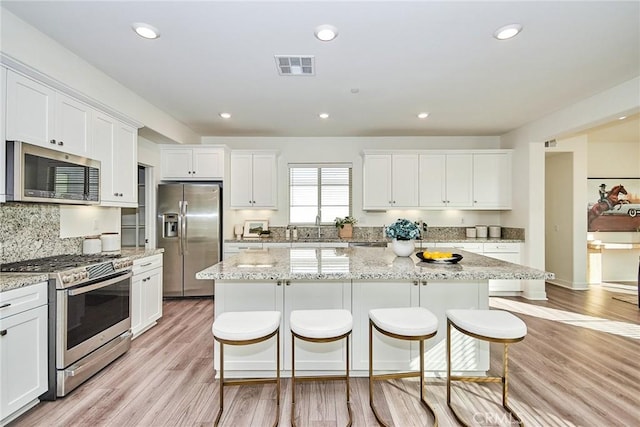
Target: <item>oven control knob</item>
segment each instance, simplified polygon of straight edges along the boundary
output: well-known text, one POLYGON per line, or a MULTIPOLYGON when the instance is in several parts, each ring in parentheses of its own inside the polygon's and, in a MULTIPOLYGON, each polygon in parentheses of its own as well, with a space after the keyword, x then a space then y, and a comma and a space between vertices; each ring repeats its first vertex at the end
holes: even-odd
POLYGON ((64 275, 62 278, 63 283, 67 283, 67 284, 73 281, 73 277, 70 275, 64 275))

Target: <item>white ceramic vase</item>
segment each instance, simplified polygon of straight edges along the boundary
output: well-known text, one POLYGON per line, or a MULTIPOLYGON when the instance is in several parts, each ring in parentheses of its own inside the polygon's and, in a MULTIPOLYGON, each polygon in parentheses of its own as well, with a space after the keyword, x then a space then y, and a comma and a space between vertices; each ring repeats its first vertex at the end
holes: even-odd
POLYGON ((397 256, 402 257, 407 257, 409 256, 414 252, 415 244, 414 240, 403 240, 393 239, 392 243, 392 247, 393 251, 397 256))

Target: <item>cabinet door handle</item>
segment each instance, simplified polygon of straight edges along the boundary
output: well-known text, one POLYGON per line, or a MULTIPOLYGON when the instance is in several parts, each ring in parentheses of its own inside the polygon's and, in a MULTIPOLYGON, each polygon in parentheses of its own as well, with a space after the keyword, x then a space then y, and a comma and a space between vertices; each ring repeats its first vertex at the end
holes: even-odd
POLYGON ((196 174, 196 171, 192 171, 193 174, 196 174))
POLYGON ((7 330, 1 330, 0 332, 0 336, 5 336, 7 334, 7 330))
POLYGON ((4 303, 6 304, 2 304, 0 307, 0 309, 5 308, 11 306, 11 303, 4 303))
POLYGON ((191 174, 193 172, 189 171, 188 170, 188 174, 191 174))
POLYGON ((64 142, 62 141, 58 141, 58 145, 61 146, 65 145, 64 144, 64 142))
POLYGON ((49 142, 52 144, 56 144, 56 140, 55 139, 51 139, 49 142))
POLYGON ((290 284, 291 284, 289 280, 286 280, 285 283, 286 286, 290 286, 290 284))
POLYGON ((139 267, 146 267, 152 265, 152 262, 147 263, 143 264, 139 267))
POLYGON ((418 286, 419 282, 420 281, 415 280, 417 281, 413 281, 413 285, 416 286, 418 286))
POLYGON ((427 281, 423 281, 421 282, 422 286, 427 286, 427 281))

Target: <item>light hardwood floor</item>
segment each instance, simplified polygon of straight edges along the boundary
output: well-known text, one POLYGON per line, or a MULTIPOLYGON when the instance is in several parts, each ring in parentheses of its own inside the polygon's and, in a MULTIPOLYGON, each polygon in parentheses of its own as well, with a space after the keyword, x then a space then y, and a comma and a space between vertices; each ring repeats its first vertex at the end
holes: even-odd
MULTIPOLYGON (((577 293, 548 285, 549 302, 533 302, 518 298, 492 299, 492 306, 513 309, 528 325, 528 334, 523 342, 510 346, 510 403, 528 426, 635 426, 640 418, 640 312, 635 305, 611 299, 611 292, 597 288, 577 293)), ((217 412, 218 386, 213 377, 212 356, 213 339, 210 330, 213 317, 212 300, 171 300, 164 302, 164 315, 159 324, 134 341, 130 351, 66 397, 53 402, 43 402, 14 422, 13 426, 184 426, 211 425, 217 412)), ((347 419, 343 384, 339 382, 298 383, 298 426, 344 426, 347 419)), ((225 409, 222 426, 269 426, 274 415, 274 385, 257 385, 225 388, 225 409)), ((377 401, 383 417, 397 426, 423 426, 432 424, 416 399, 418 388, 416 380, 397 380, 377 387, 377 401)), ((510 425, 499 406, 500 385, 465 385, 455 387, 454 402, 474 425, 510 425)), ((354 426, 375 426, 376 422, 368 405, 368 382, 366 378, 356 378, 351 381, 354 426)), ((458 426, 445 403, 445 383, 443 379, 428 379, 427 399, 434 403, 441 426, 458 426)), ((283 379, 281 425, 290 425, 290 382, 283 379)), ((492 373, 500 373, 502 346, 491 346, 492 373)))

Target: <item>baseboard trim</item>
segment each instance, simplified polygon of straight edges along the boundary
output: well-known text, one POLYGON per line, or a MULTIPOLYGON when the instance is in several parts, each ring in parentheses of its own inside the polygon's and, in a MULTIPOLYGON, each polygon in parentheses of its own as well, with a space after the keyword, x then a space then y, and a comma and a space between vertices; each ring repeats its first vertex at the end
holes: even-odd
POLYGON ((589 285, 585 283, 574 283, 561 280, 557 279, 552 279, 554 280, 547 280, 546 283, 565 288, 572 290, 587 290, 589 289, 589 285))

